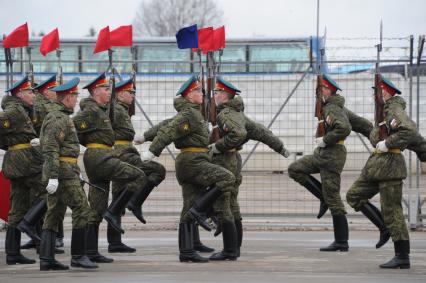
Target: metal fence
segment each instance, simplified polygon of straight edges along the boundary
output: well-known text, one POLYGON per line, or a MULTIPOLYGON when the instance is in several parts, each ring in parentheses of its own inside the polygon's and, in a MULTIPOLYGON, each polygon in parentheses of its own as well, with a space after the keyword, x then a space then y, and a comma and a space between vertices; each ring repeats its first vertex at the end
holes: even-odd
MULTIPOLYGON (((222 66, 222 75, 242 90, 246 114, 254 120, 270 128, 284 143, 292 153, 287 160, 264 145, 250 140, 241 151, 244 163, 243 172, 243 182, 240 188, 239 200, 243 215, 250 216, 315 215, 318 208, 319 202, 303 188, 288 177, 287 168, 291 162, 313 152, 316 121, 314 114, 316 75, 309 62, 305 60, 291 60, 287 61, 263 61, 251 62, 225 61, 222 66), (270 72, 279 66, 284 70, 302 69, 302 72, 270 72), (239 69, 246 70, 248 66, 257 72, 234 72, 239 69)), ((188 74, 180 73, 183 63, 196 64, 196 61, 181 62, 147 61, 141 60, 137 63, 150 64, 155 71, 157 65, 167 64, 169 73, 137 74, 137 103, 136 115, 132 119, 138 135, 153 125, 174 115, 173 101, 176 91, 187 78, 188 74)), ((325 62, 331 75, 343 89, 342 94, 346 100, 346 107, 372 121, 374 117, 374 102, 371 88, 374 84, 373 66, 375 62, 372 58, 358 60, 354 58, 348 59, 330 58, 325 62)), ((426 136, 426 111, 422 111, 426 104, 426 70, 421 68, 423 60, 417 60, 416 52, 412 49, 407 56, 387 58, 383 61, 384 75, 395 83, 400 88, 407 103, 407 111, 418 126, 421 133, 426 136)), ((171 144, 169 153, 166 149, 157 160, 167 167, 167 178, 159 187, 155 189, 144 206, 144 213, 157 215, 178 215, 182 206, 181 190, 174 176, 174 157, 178 152, 171 144)), ((404 183, 404 208, 413 229, 420 225, 426 196, 426 176, 422 172, 426 170, 417 160, 415 154, 405 151, 404 155, 409 166, 409 176, 404 183)), ((345 198, 346 192, 359 175, 368 157, 372 147, 367 139, 353 133, 346 139, 347 161, 342 175, 341 194, 349 214, 354 212, 346 203, 345 198)), ((94 78, 93 74, 78 74, 82 80, 82 85, 94 78)), ((5 78, 0 75, 0 91, 5 85, 5 78)), ((143 144, 137 148, 142 151, 149 149, 149 144, 143 144)), ((37 80, 42 80, 47 75, 39 76, 35 73, 37 80)), ((66 80, 76 74, 64 74, 66 80)), ((82 90, 81 98, 89 95, 82 90)), ((409 38, 406 43, 414 47, 409 38)), ((106 70, 108 62, 103 63, 106 70)), ((379 200, 377 195, 373 201, 379 200)))

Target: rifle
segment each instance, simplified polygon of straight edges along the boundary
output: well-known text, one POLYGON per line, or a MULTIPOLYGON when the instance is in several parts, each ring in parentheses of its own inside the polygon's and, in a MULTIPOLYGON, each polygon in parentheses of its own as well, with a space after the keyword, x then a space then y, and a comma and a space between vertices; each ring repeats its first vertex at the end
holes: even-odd
POLYGON ((324 48, 323 47, 320 51, 321 56, 317 71, 317 81, 316 92, 315 113, 315 117, 317 118, 318 122, 316 133, 316 138, 322 137, 324 136, 326 132, 324 120, 323 115, 323 107, 324 103, 322 98, 323 94, 322 95, 323 85, 323 77, 321 73, 321 69, 323 62, 323 56, 325 52, 324 48))
POLYGON ((29 80, 31 84, 31 87, 34 87, 34 74, 32 61, 31 56, 31 49, 34 47, 28 46, 26 47, 26 51, 28 55, 28 62, 29 68, 27 73, 29 80))
MULTIPOLYGON (((136 81, 137 67, 137 62, 136 64, 137 57, 136 46, 132 46, 131 48, 132 60, 133 58, 132 67, 132 78, 135 91, 136 91, 136 81)), ((135 97, 132 102, 132 103, 129 108, 129 116, 131 116, 135 115, 135 108, 136 92, 135 93, 135 97)))
POLYGON ((116 97, 115 88, 115 68, 113 67, 112 60, 113 50, 109 49, 108 48, 109 64, 108 70, 111 70, 110 84, 111 94, 110 101, 108 107, 108 113, 111 123, 113 123, 115 115, 114 110, 115 112, 114 107, 116 97))
POLYGON ((381 77, 379 68, 380 60, 380 53, 382 50, 382 21, 380 27, 380 43, 376 45, 377 51, 377 60, 375 66, 375 81, 374 88, 375 110, 375 126, 379 127, 379 137, 380 141, 385 140, 388 135, 388 130, 386 124, 384 120, 385 116, 384 115, 384 107, 385 103, 384 103, 382 90, 380 86, 381 82, 381 77))
POLYGON ((208 100, 207 110, 208 114, 208 120, 212 125, 212 132, 210 138, 210 143, 214 143, 220 138, 219 131, 217 127, 216 112, 216 104, 215 104, 213 91, 215 86, 215 68, 216 68, 214 60, 214 52, 210 50, 207 54, 207 69, 208 73, 207 78, 207 89, 206 96, 208 100))
POLYGON ((199 60, 199 79, 200 79, 203 96, 203 106, 201 110, 203 116, 205 121, 208 123, 209 119, 209 112, 208 110, 209 100, 207 96, 207 92, 205 86, 204 71, 204 67, 202 64, 202 50, 198 48, 197 52, 199 60))
MULTIPOLYGON (((9 82, 10 77, 10 73, 9 64, 10 64, 9 59, 9 55, 10 49, 8 48, 4 48, 5 57, 6 71, 6 89, 9 89, 11 85, 10 84, 10 80, 9 82)), ((6 35, 3 35, 3 42, 6 37, 6 35)))
POLYGON ((58 66, 57 77, 57 81, 61 86, 63 83, 63 70, 61 64, 61 56, 62 50, 58 49, 57 48, 56 53, 58 60, 58 66))

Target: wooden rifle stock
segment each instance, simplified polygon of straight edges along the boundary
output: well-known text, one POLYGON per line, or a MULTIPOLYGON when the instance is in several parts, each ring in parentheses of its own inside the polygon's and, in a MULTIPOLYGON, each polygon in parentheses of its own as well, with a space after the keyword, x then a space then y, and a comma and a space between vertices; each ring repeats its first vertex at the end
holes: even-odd
POLYGON ((318 75, 317 78, 316 94, 315 111, 315 117, 317 118, 318 122, 316 133, 316 138, 323 137, 325 134, 325 125, 322 113, 323 108, 322 93, 322 79, 323 81, 322 75, 318 75))

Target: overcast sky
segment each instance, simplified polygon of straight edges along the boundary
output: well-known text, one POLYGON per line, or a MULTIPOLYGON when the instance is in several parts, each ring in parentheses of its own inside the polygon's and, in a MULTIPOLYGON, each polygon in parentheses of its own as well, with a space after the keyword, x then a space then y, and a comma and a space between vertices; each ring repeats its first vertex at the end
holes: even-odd
MULTIPOLYGON (((111 28, 131 23, 141 0, 121 0, 117 1, 105 0, 0 0, 0 34, 6 34, 24 22, 28 22, 30 30, 37 33, 41 31, 48 32, 59 26, 61 38, 72 38, 81 37, 87 34, 89 27, 94 26, 97 30, 109 24, 111 28)), ((384 37, 393 37, 426 34, 426 0, 321 0, 320 17, 320 28, 321 34, 327 25, 327 36, 334 37, 349 36, 347 37, 377 36, 380 19, 384 19, 384 37)), ((219 6, 223 9, 227 34, 228 37, 268 36, 279 37, 307 36, 316 34, 316 0, 218 0, 219 6)))

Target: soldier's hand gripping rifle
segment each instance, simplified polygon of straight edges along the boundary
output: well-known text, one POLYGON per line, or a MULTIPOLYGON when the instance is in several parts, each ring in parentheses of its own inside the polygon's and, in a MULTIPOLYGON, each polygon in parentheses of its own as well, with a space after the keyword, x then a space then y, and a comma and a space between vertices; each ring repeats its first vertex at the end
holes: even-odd
POLYGON ((375 69, 375 81, 374 88, 375 110, 375 126, 379 128, 379 140, 382 141, 386 139, 388 135, 388 130, 386 124, 384 120, 385 116, 384 115, 384 107, 385 103, 383 98, 383 94, 380 85, 382 81, 379 68, 380 62, 380 53, 382 50, 382 22, 380 25, 380 43, 376 45, 377 51, 377 59, 375 69))
POLYGON ((111 123, 114 121, 115 114, 114 112, 115 106, 114 108, 116 98, 115 87, 115 69, 113 66, 112 59, 113 51, 112 49, 108 49, 109 63, 108 71, 109 70, 111 71, 110 84, 111 94, 110 101, 108 107, 108 113, 111 123))

